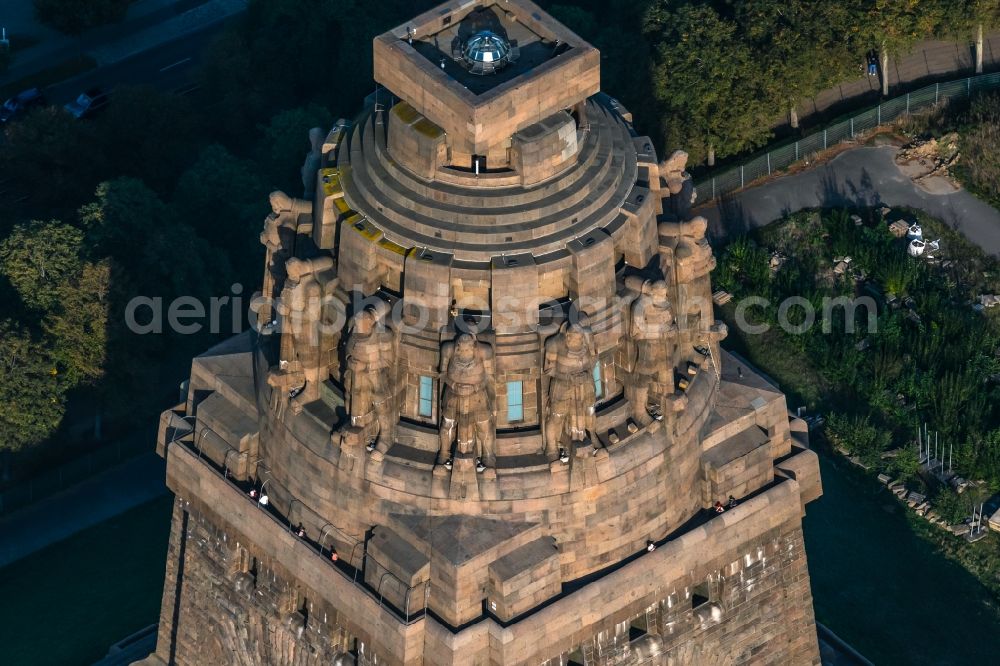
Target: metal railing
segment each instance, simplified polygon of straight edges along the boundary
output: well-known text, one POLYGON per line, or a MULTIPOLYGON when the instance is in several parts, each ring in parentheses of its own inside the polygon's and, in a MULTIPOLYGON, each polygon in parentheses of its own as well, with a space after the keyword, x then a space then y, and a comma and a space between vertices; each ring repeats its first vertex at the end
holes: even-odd
MULTIPOLYGON (((265 506, 255 499, 248 497, 259 509, 291 534, 296 534, 294 526, 296 506, 298 510, 298 518, 303 518, 303 513, 308 512, 312 517, 311 524, 323 524, 318 542, 305 537, 301 540, 330 566, 378 603, 379 608, 386 608, 405 624, 410 624, 421 619, 425 611, 423 605, 415 611, 411 611, 411 602, 414 598, 414 592, 422 588, 425 605, 429 580, 411 586, 390 571, 367 550, 367 542, 350 535, 331 523, 322 521, 321 517, 305 505, 302 500, 288 493, 288 506, 286 514, 282 515, 272 503, 265 506), (333 536, 333 530, 352 548, 346 562, 340 559, 335 562, 324 556, 326 536, 333 536), (398 608, 387 598, 382 588, 387 578, 396 585, 402 599, 402 607, 398 608), (363 576, 370 563, 382 571, 377 586, 370 585, 363 576), (354 564, 360 547, 360 562, 354 564)), ((218 474, 240 494, 246 496, 246 486, 253 486, 249 481, 242 484, 228 474, 228 457, 236 450, 215 431, 210 432, 227 446, 223 464, 219 465, 210 458, 203 455, 202 446, 205 432, 211 429, 204 425, 201 433, 188 442, 176 435, 168 442, 184 445, 195 454, 197 459, 218 474)), ((265 495, 268 484, 273 481, 269 470, 262 468, 260 494, 265 495)), ((335 546, 331 542, 328 551, 332 552, 335 546)), ((194 434, 196 428, 183 434, 194 434)))
POLYGON ((1000 88, 1000 73, 991 73, 930 85, 884 101, 792 142, 780 144, 744 163, 704 177, 695 182, 697 193, 696 206, 739 190, 760 179, 771 175, 799 162, 809 160, 818 153, 843 142, 852 141, 883 125, 894 121, 905 115, 929 109, 943 102, 971 97, 974 93, 1000 88))

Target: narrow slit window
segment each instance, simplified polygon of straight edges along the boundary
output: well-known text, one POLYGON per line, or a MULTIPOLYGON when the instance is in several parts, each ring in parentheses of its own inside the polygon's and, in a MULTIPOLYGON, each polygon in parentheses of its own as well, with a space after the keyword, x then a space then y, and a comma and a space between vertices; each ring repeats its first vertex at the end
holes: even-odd
POLYGON ((604 389, 601 370, 601 365, 599 361, 593 368, 593 377, 594 381, 596 398, 600 399, 603 398, 604 393, 604 389))
POLYGON ((523 387, 521 381, 509 381, 507 384, 507 418, 508 422, 522 421, 524 417, 523 402, 523 387))
POLYGON ((430 418, 433 413, 433 381, 431 377, 427 376, 419 376, 419 401, 418 412, 420 416, 430 418))

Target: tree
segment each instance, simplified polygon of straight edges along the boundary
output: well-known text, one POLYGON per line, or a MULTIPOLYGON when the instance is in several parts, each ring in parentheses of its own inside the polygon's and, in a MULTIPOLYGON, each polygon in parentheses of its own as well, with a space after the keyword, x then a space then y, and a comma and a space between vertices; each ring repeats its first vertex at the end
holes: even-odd
POLYGON ((665 0, 658 0, 647 12, 645 30, 652 43, 654 63, 653 93, 658 102, 666 127, 664 133, 669 145, 685 147, 695 159, 703 158, 712 166, 716 155, 725 156, 762 145, 770 136, 770 121, 774 116, 775 103, 767 95, 769 88, 748 44, 739 37, 737 24, 707 5, 673 7, 665 0))
POLYGON ((78 274, 73 276, 63 284, 58 306, 48 313, 43 323, 44 331, 52 341, 52 357, 66 382, 74 387, 84 383, 92 383, 103 375, 106 350, 110 281, 110 265, 107 260, 95 264, 89 263, 84 264, 78 274))
POLYGON ((266 165, 269 184, 272 188, 282 189, 296 196, 301 196, 303 185, 300 175, 304 157, 309 148, 308 130, 313 127, 319 127, 325 132, 329 130, 334 120, 328 110, 316 104, 283 111, 274 116, 264 130, 263 138, 259 146, 259 163, 266 165))
POLYGON ((549 13, 555 18, 566 26, 585 39, 590 40, 595 40, 599 32, 600 26, 598 21, 594 14, 578 6, 556 4, 548 8, 549 13))
POLYGON ((833 412, 828 420, 825 431, 826 437, 834 448, 842 448, 850 453, 859 457, 868 464, 873 464, 877 462, 881 453, 888 447, 891 437, 889 432, 872 424, 868 416, 849 416, 833 412))
POLYGON ((131 0, 33 0, 36 14, 40 21, 66 34, 75 35, 94 27, 119 21, 125 17, 131 0))
POLYGON ((106 331, 108 353, 104 366, 106 377, 101 383, 105 393, 103 403, 109 417, 128 420, 151 409, 164 398, 155 392, 175 381, 189 355, 208 343, 204 335, 186 335, 170 330, 166 317, 173 300, 179 296, 192 297, 209 309, 209 297, 229 285, 228 278, 233 272, 225 255, 207 243, 151 190, 138 180, 122 178, 100 184, 95 201, 81 208, 80 219, 87 232, 88 244, 96 255, 111 258, 107 308, 110 315, 106 331), (137 297, 159 299, 164 328, 161 332, 140 335, 129 327, 124 314, 130 302, 137 297))
POLYGON ((0 154, 0 176, 17 184, 17 191, 27 197, 30 205, 40 208, 45 215, 60 215, 73 211, 93 193, 94 188, 107 171, 105 152, 91 124, 78 122, 60 107, 45 107, 31 112, 16 122, 9 123, 4 130, 5 143, 0 154))
POLYGON ((971 191, 996 206, 1000 206, 1000 93, 977 95, 973 100, 968 113, 964 119, 965 126, 960 137, 961 159, 958 172, 964 184, 971 191))
POLYGON ((78 274, 81 268, 80 252, 82 248, 83 234, 79 229, 56 221, 33 221, 26 224, 17 225, 9 236, 0 243, 0 270, 17 292, 25 306, 43 312, 52 309, 64 294, 64 283, 78 274))
POLYGON ((967 22, 974 28, 975 58, 975 71, 978 75, 983 72, 984 26, 993 27, 1000 25, 1000 0, 966 0, 962 5, 966 8, 967 22))
POLYGON ((735 20, 741 25, 742 38, 753 48, 755 65, 762 71, 769 88, 769 97, 783 102, 790 114, 793 128, 798 126, 796 104, 849 77, 858 52, 864 47, 855 43, 855 33, 848 28, 852 18, 848 6, 839 2, 816 2, 805 0, 733 0, 732 5, 735 20))
POLYGON ((903 54, 909 51, 915 43, 935 35, 945 27, 948 3, 943 0, 862 0, 860 18, 860 32, 871 45, 877 45, 881 54, 882 94, 888 96, 888 67, 889 57, 903 54))
POLYGON ((186 97, 166 93, 147 87, 123 87, 116 90, 107 108, 96 120, 102 148, 113 169, 113 175, 139 178, 159 194, 169 192, 184 169, 196 160, 203 134, 200 118, 186 97))
POLYGON ((247 135, 280 110, 314 102, 321 104, 335 116, 352 117, 359 106, 358 102, 376 89, 372 74, 372 40, 376 35, 418 13, 439 4, 436 0, 384 0, 378 3, 359 0, 254 0, 249 3, 247 11, 212 47, 202 72, 203 87, 212 94, 218 106, 213 116, 223 121, 215 129, 217 136, 245 141, 247 135))
POLYGON ((80 219, 88 234, 88 244, 98 256, 110 256, 120 268, 120 275, 131 285, 136 295, 170 298, 183 295, 206 297, 217 281, 210 276, 228 274, 228 261, 216 252, 187 224, 179 220, 157 195, 142 182, 131 178, 121 178, 103 183, 97 188, 95 201, 80 208, 80 219))
POLYGON ((0 412, 0 450, 17 451, 42 441, 53 433, 61 421, 64 411, 64 390, 47 348, 32 339, 31 335, 9 320, 0 320, 0 403, 5 407, 0 412))
MULTIPOLYGON (((202 151, 197 162, 182 175, 172 198, 171 206, 177 219, 189 225, 212 245, 225 249, 236 272, 236 278, 257 284, 263 262, 263 249, 258 238, 263 219, 269 211, 267 200, 269 189, 264 183, 257 166, 252 162, 235 157, 220 145, 214 144, 202 151)), ((298 127, 303 145, 307 124, 298 127)))

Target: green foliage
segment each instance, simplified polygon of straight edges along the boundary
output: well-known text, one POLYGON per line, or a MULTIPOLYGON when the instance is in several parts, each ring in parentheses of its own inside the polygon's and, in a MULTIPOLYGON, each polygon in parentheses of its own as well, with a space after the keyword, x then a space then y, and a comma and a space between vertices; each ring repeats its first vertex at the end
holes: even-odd
POLYGON ((109 269, 107 263, 88 263, 83 256, 83 234, 79 229, 56 221, 34 222, 15 226, 10 236, 0 242, 0 272, 9 282, 30 314, 24 318, 38 324, 33 332, 9 319, 0 324, 0 349, 4 355, 5 366, 0 369, 0 397, 13 413, 0 418, 0 448, 19 449, 38 442, 52 434, 61 421, 66 392, 78 386, 98 380, 103 373, 108 312, 109 269))
MULTIPOLYGON (((829 439, 871 464, 880 464, 876 453, 889 448, 913 448, 914 423, 925 422, 954 448, 956 469, 965 477, 1000 481, 1000 388, 994 380, 1000 373, 1000 319, 974 313, 967 305, 976 293, 993 293, 1000 264, 974 248, 940 222, 915 214, 929 237, 942 237, 949 258, 962 258, 948 269, 907 258, 904 240, 891 238, 883 221, 855 226, 848 211, 825 211, 820 215, 806 211, 733 242, 721 252, 717 272, 730 284, 736 297, 765 296, 773 307, 753 309, 753 321, 771 324, 771 331, 759 337, 738 332, 729 309, 724 309, 733 340, 745 346, 751 361, 757 359, 796 395, 817 395, 816 408, 832 413, 829 439), (818 324, 800 335, 786 332, 777 327, 777 304, 791 296, 804 297, 816 306, 823 297, 867 295, 870 291, 894 290, 900 298, 893 306, 881 301, 875 328, 868 330, 866 308, 855 311, 855 333, 848 332, 842 310, 836 310, 826 333, 818 324), (833 257, 852 255, 852 270, 860 269, 875 281, 869 286, 855 285, 854 280, 830 276, 833 257), (774 247, 789 257, 774 276, 749 279, 751 268, 774 247), (781 348, 782 354, 767 353, 763 348, 781 348), (901 303, 904 294, 914 299, 907 306, 901 303), (786 359, 800 359, 793 369, 786 359), (864 340, 865 351, 856 348, 864 340)), ((863 219, 874 219, 870 211, 857 211, 863 219)), ((789 312, 791 323, 798 322, 795 307, 789 312)))
POLYGON ((82 263, 80 257, 84 234, 74 227, 55 221, 45 222, 33 221, 26 224, 17 225, 9 236, 0 243, 0 272, 16 290, 25 306, 32 309, 44 311, 52 308, 64 294, 65 282, 80 272, 82 263))
POLYGON ((916 450, 912 447, 903 447, 891 461, 891 469, 896 478, 908 483, 913 483, 920 479, 921 464, 916 450))
POLYGON ((387 0, 376 3, 359 0, 257 0, 250 2, 245 15, 211 47, 202 75, 204 87, 212 92, 216 104, 212 117, 217 120, 216 135, 226 139, 243 140, 261 124, 281 110, 315 102, 339 116, 349 117, 356 112, 360 100, 373 92, 371 53, 373 37, 436 4, 433 0, 387 0))
MULTIPOLYGON (((853 0, 849 2, 816 2, 808 0, 732 0, 708 2, 653 0, 645 11, 643 36, 645 43, 635 47, 640 61, 652 53, 652 88, 667 148, 684 147, 696 162, 711 156, 712 148, 721 157, 757 148, 770 138, 770 126, 787 116, 789 109, 855 74, 869 49, 878 49, 893 57, 907 53, 917 42, 939 36, 969 38, 972 27, 980 22, 996 26, 1000 3, 996 0, 966 0, 960 3, 943 0, 853 0)), ((582 17, 567 13, 577 25, 588 26, 582 17)))
POLYGON ((915 279, 918 265, 905 255, 898 254, 885 261, 878 263, 875 267, 875 275, 881 282, 887 293, 893 293, 900 297, 906 294, 908 288, 915 279))
POLYGON ((776 102, 791 106, 851 76, 859 53, 863 47, 856 32, 844 30, 852 19, 849 4, 839 2, 816 2, 808 0, 786 0, 779 2, 772 0, 733 0, 731 4, 734 18, 743 28, 743 38, 750 44, 755 55, 754 64, 763 74, 768 97, 776 102))
POLYGON ((826 437, 835 448, 841 448, 871 464, 878 460, 881 453, 887 449, 891 440, 890 432, 871 423, 869 416, 851 416, 838 413, 832 413, 827 422, 825 432, 826 437))
POLYGON ((972 517, 974 507, 977 508, 982 498, 974 489, 970 489, 960 495, 947 487, 941 485, 933 499, 934 510, 950 524, 959 524, 972 517))
POLYGON ((756 64, 752 48, 739 35, 740 26, 708 5, 682 5, 676 8, 662 0, 652 5, 646 19, 645 33, 654 45, 653 93, 665 124, 664 135, 670 145, 685 146, 695 160, 729 155, 762 145, 770 136, 769 121, 774 115, 774 109, 768 102, 766 76, 756 64))
POLYGON ((5 406, 0 412, 0 450, 17 451, 40 441, 52 433, 61 421, 64 409, 64 391, 50 357, 49 351, 44 344, 40 344, 27 332, 9 320, 0 320, 0 401, 5 406))
POLYGON ((894 55, 904 53, 917 42, 948 30, 948 14, 945 10, 949 3, 942 0, 862 0, 861 6, 859 31, 873 46, 877 45, 894 55))
POLYGON ((123 87, 116 89, 107 108, 96 120, 102 143, 101 148, 105 159, 115 168, 111 175, 135 177, 142 180, 155 191, 161 194, 170 191, 177 176, 195 160, 204 136, 202 121, 187 98, 167 93, 148 87, 123 87))
POLYGON ((973 99, 960 132, 960 152, 961 156, 957 172, 963 183, 972 191, 995 206, 1000 208, 1000 93, 985 94, 973 99))
POLYGON ((8 123, 4 130, 5 143, 0 155, 0 174, 12 180, 19 192, 48 215, 63 216, 89 195, 106 172, 106 164, 100 138, 91 124, 80 123, 61 108, 47 107, 32 111, 16 122, 8 123))
POLYGON ((299 197, 303 187, 300 171, 305 155, 310 148, 307 135, 309 128, 320 127, 325 134, 332 125, 334 119, 328 110, 316 104, 311 105, 286 110, 275 115, 264 129, 263 136, 258 148, 260 163, 267 165, 266 176, 270 185, 276 189, 281 189, 299 197))
POLYGON ((131 0, 33 0, 36 14, 40 21, 65 34, 75 35, 94 27, 119 21, 125 17, 131 0))
MULTIPOLYGON (((190 226, 211 245, 224 250, 236 271, 234 277, 250 285, 257 284, 263 260, 263 248, 258 240, 261 222, 269 211, 266 193, 271 189, 266 185, 258 164, 234 156, 223 146, 212 144, 202 151, 198 159, 180 178, 171 200, 171 213, 174 218, 190 226)), ((305 144, 305 134, 303 125, 297 128, 301 144, 305 144)))
POLYGON ((108 260, 95 264, 87 263, 82 266, 78 274, 67 281, 62 290, 62 296, 57 307, 50 311, 43 322, 44 331, 53 344, 52 357, 69 386, 92 383, 103 375, 106 352, 110 282, 110 266, 108 260))
POLYGON ((724 266, 722 270, 722 278, 733 288, 738 284, 745 286, 757 292, 766 291, 768 282, 770 278, 769 254, 757 246, 746 235, 736 239, 727 247, 720 264, 724 266))
POLYGON ((158 196, 142 182, 131 178, 122 178, 100 184, 96 192, 96 201, 81 208, 80 219, 88 233, 88 240, 97 256, 110 256, 130 279, 136 295, 172 297, 181 296, 207 297, 221 280, 215 277, 229 274, 228 262, 203 241, 189 225, 175 217, 158 196))

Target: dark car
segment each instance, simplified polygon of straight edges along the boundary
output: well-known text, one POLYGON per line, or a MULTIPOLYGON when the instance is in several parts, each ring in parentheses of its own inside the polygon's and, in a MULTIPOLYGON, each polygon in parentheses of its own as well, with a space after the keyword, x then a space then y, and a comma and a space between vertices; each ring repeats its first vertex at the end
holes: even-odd
POLYGON ((20 93, 4 102, 3 106, 0 109, 0 123, 5 123, 32 107, 45 104, 45 98, 41 90, 37 88, 31 88, 20 93))
POLYGON ((98 88, 93 88, 81 94, 73 101, 63 106, 73 116, 78 119, 90 116, 98 112, 108 104, 109 100, 109 94, 98 88))

